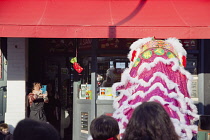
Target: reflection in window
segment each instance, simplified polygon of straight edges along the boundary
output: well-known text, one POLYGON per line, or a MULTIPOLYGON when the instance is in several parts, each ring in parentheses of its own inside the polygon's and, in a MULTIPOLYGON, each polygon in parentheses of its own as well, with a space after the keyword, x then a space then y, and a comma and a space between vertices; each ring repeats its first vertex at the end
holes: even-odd
POLYGON ((116 62, 116 68, 121 68, 122 69, 126 68, 126 63, 124 62, 116 62))

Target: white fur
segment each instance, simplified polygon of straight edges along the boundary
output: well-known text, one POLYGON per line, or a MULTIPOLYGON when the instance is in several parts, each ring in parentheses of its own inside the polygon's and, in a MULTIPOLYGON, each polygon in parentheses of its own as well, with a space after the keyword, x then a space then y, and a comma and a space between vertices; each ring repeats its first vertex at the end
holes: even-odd
POLYGON ((169 38, 165 40, 167 42, 171 44, 174 48, 178 54, 179 55, 180 54, 182 56, 186 56, 187 54, 186 50, 181 46, 183 46, 178 39, 174 38, 169 38))
POLYGON ((133 43, 131 44, 130 48, 130 52, 128 54, 128 58, 130 61, 131 62, 130 65, 130 67, 133 63, 131 60, 132 56, 132 54, 134 50, 137 51, 135 56, 134 59, 134 60, 138 57, 142 50, 141 50, 143 45, 152 40, 152 37, 147 37, 149 38, 139 39, 133 43))
POLYGON ((148 101, 159 101, 163 105, 168 105, 171 110, 175 111, 178 115, 180 119, 175 118, 171 118, 172 121, 175 127, 175 129, 181 140, 189 140, 192 136, 192 132, 197 132, 197 126, 193 125, 186 125, 185 115, 187 114, 195 118, 192 121, 198 120, 197 109, 190 98, 191 97, 186 97, 181 93, 179 85, 173 81, 169 79, 165 73, 157 72, 153 73, 151 79, 147 82, 142 79, 138 77, 145 69, 149 70, 154 67, 160 62, 164 63, 165 65, 169 65, 173 64, 172 69, 174 71, 178 71, 186 76, 187 84, 187 90, 190 95, 191 93, 191 88, 192 78, 191 74, 179 65, 179 61, 182 62, 182 56, 186 56, 187 54, 185 50, 182 46, 178 39, 174 38, 169 38, 165 40, 167 43, 171 44, 178 55, 178 58, 165 59, 161 57, 155 58, 153 62, 149 63, 143 62, 138 69, 136 77, 130 77, 130 71, 132 68, 133 64, 142 52, 142 46, 148 42, 152 40, 152 37, 147 37, 149 38, 140 39, 134 42, 130 47, 130 51, 128 57, 131 61, 133 51, 136 51, 136 55, 133 62, 130 62, 130 66, 123 72, 121 78, 121 82, 116 83, 112 86, 114 94, 116 91, 120 91, 120 95, 113 101, 113 107, 117 110, 113 113, 113 117, 122 120, 119 122, 120 132, 122 134, 125 130, 123 123, 128 123, 128 120, 124 113, 127 110, 136 108, 139 105, 143 103, 141 102, 136 103, 133 105, 129 104, 130 101, 135 100, 138 96, 143 98, 158 87, 162 91, 164 95, 174 99, 179 103, 181 107, 174 106, 172 102, 167 102, 161 97, 156 95, 151 97, 148 101), (168 89, 174 89, 174 92, 170 93, 165 88, 161 83, 156 83, 152 85, 152 82, 158 77, 159 77, 166 82, 166 85, 168 89), (135 92, 138 86, 149 87, 148 91, 142 92, 144 91, 139 91, 135 92), (128 98, 120 105, 119 103, 123 96, 125 96, 128 98), (125 89, 128 83, 133 84, 129 88, 125 89), (192 109, 188 111, 187 105, 192 109), (186 133, 182 133, 182 129, 186 131, 186 133))

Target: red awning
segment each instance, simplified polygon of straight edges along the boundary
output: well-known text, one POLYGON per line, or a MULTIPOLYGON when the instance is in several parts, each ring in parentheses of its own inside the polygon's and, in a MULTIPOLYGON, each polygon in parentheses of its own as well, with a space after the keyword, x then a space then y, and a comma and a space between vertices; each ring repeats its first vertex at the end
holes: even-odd
POLYGON ((176 37, 180 39, 210 39, 210 0, 126 0, 50 0, 0 0, 0 37, 29 37, 52 38, 141 38, 150 36, 154 36, 157 38, 161 38, 176 37))

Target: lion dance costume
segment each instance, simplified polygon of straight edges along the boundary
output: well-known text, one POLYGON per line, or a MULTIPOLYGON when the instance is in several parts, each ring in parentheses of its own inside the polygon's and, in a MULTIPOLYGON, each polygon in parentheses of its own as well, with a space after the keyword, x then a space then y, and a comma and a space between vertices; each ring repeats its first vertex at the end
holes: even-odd
POLYGON ((113 105, 115 109, 115 111, 112 116, 118 120, 121 134, 123 133, 130 118, 134 109, 143 102, 151 101, 155 101, 161 103, 170 116, 175 128, 175 129, 181 140, 191 140, 194 133, 197 133, 197 126, 193 124, 197 119, 198 121, 197 109, 190 97, 191 91, 191 87, 192 77, 190 73, 183 68, 186 64, 186 52, 182 46, 178 39, 172 38, 165 40, 156 40, 153 38, 143 38, 145 39, 140 39, 133 43, 130 47, 130 52, 128 55, 130 62, 129 68, 125 69, 121 77, 121 82, 115 83, 112 87, 114 92, 118 91, 120 94, 114 101, 113 105))

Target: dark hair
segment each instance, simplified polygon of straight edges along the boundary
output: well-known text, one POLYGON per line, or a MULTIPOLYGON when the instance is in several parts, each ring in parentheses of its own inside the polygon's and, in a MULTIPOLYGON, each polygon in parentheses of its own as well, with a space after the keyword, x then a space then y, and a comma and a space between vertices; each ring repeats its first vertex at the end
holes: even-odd
POLYGON ((33 85, 32 91, 33 91, 35 86, 38 85, 39 85, 40 89, 41 87, 41 83, 37 82, 34 82, 33 85))
POLYGON ((2 131, 2 129, 8 129, 8 125, 9 124, 4 123, 0 124, 0 131, 2 131))
POLYGON ((91 123, 90 128, 90 132, 93 139, 93 140, 98 139, 102 140, 106 140, 113 137, 117 140, 117 136, 119 133, 119 128, 118 123, 113 117, 104 115, 102 115, 99 117, 94 119, 91 123))
POLYGON ((123 135, 123 140, 179 140, 179 136, 177 134, 168 114, 160 103, 154 102, 144 102, 135 109, 123 135))
POLYGON ((60 140, 60 138, 59 134, 55 128, 50 124, 43 122, 33 120, 29 119, 24 119, 19 122, 16 127, 13 134, 14 138, 14 140, 60 140))

